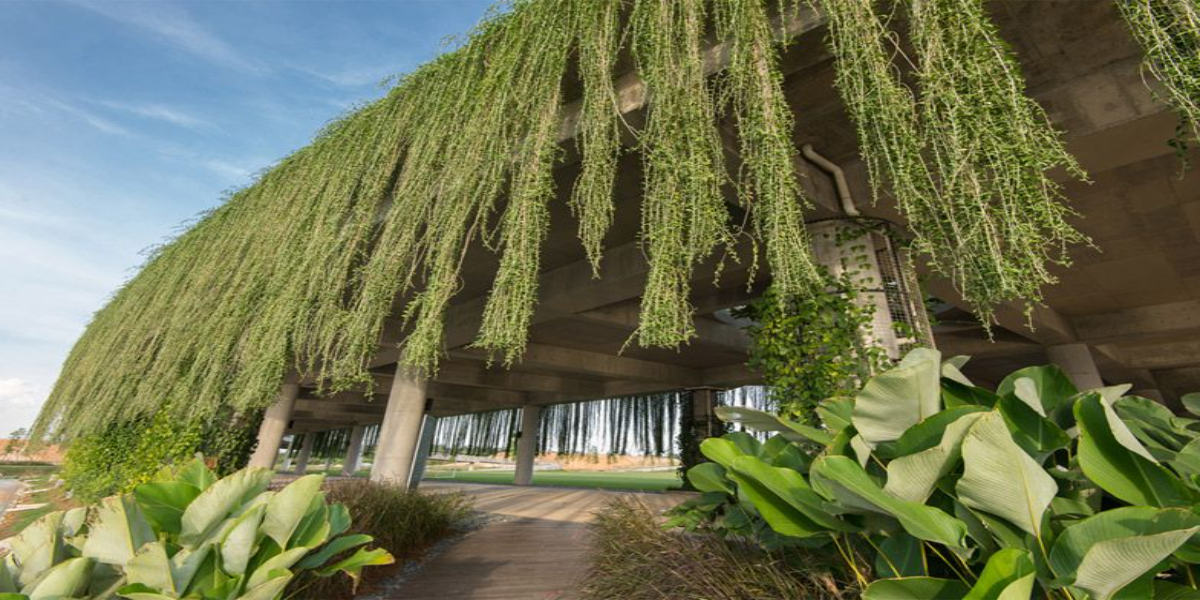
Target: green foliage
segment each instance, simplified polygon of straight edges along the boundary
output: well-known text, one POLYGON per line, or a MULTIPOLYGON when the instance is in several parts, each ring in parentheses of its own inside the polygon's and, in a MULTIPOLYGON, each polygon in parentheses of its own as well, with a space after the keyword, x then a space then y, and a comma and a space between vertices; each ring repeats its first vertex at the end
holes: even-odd
POLYGON ((1178 136, 1173 142, 1181 152, 1186 148, 1188 140, 1197 136, 1196 126, 1200 125, 1200 10, 1194 0, 1117 0, 1117 4, 1135 37, 1146 51, 1144 67, 1165 89, 1164 100, 1174 108, 1180 117, 1178 136))
POLYGON ((1056 280, 1046 267, 1051 262, 1067 264, 1066 247, 1087 240, 1065 220, 1072 213, 1061 201, 1061 185, 1046 175, 1048 170, 1062 166, 1078 179, 1084 177, 1040 107, 1025 95, 1020 67, 984 10, 984 0, 927 0, 909 3, 909 38, 915 51, 915 89, 903 81, 894 57, 903 56, 902 43, 873 0, 823 2, 830 22, 830 41, 838 66, 837 85, 858 131, 861 150, 876 191, 888 190, 909 222, 916 250, 928 256, 932 267, 949 277, 987 323, 992 305, 1013 300, 1037 303, 1043 286, 1056 280))
MULTIPOLYGON (((470 499, 460 493, 446 493, 426 494, 402 490, 397 485, 363 480, 333 482, 326 493, 326 501, 342 505, 356 518, 344 534, 351 538, 361 535, 369 536, 375 545, 398 557, 410 557, 418 554, 435 542, 451 533, 454 527, 471 515, 470 499)), ((308 574, 301 576, 295 587, 302 590, 301 597, 319 600, 348 597, 345 583, 335 579, 308 574)), ((375 575, 383 575, 384 571, 376 570, 375 575)))
POLYGON ((325 503, 320 475, 300 478, 277 492, 266 491, 273 472, 253 467, 219 479, 198 459, 177 468, 165 468, 130 493, 107 498, 99 505, 49 513, 11 540, 12 551, 0 564, 0 596, 13 600, 103 599, 160 600, 187 598, 210 600, 270 600, 280 598, 297 572, 329 577, 342 572, 357 583, 365 566, 391 564, 392 556, 384 550, 363 548, 372 538, 366 535, 343 535, 352 524, 345 505, 325 503))
POLYGON ((84 501, 94 501, 115 493, 125 493, 154 476, 164 464, 184 462, 199 451, 212 458, 217 474, 226 475, 244 466, 254 446, 261 413, 252 418, 235 415, 217 418, 206 424, 173 421, 170 412, 164 411, 152 417, 110 425, 100 433, 77 438, 70 445, 64 460, 62 477, 75 496, 84 501))
MULTIPOLYGON (((634 135, 644 172, 640 239, 650 265, 636 340, 647 346, 677 347, 695 336, 689 297, 698 265, 722 264, 737 237, 748 233, 767 258, 781 301, 821 295, 801 216, 805 203, 794 167, 793 116, 781 87, 778 46, 794 16, 792 0, 513 0, 491 14, 451 51, 402 78, 387 95, 328 125, 308 146, 292 154, 159 249, 95 317, 71 353, 32 435, 66 441, 166 413, 183 428, 210 421, 223 409, 251 415, 271 404, 286 377, 305 377, 326 391, 371 384, 366 367, 377 352, 386 320, 397 314, 402 363, 418 371, 434 371, 444 352, 444 316, 461 288, 461 265, 489 250, 501 254, 475 343, 506 364, 519 359, 527 343, 552 199, 568 195, 555 176, 567 140, 578 132, 580 174, 569 194, 585 252, 597 271, 615 207, 611 196, 624 131, 613 80, 628 68, 645 84, 646 122, 634 135), (567 94, 580 94, 578 120, 561 122, 567 94), (737 144, 723 149, 717 123, 729 119, 737 144), (739 154, 731 173, 726 154, 739 154), (746 214, 731 218, 731 202, 746 214)), ((1021 74, 976 0, 932 0, 912 4, 921 102, 895 77, 892 43, 869 0, 825 1, 840 81, 877 188, 886 182, 917 235, 917 245, 980 306, 1015 298, 1038 299, 1038 286, 1051 280, 1044 266, 1080 236, 1061 222, 1067 213, 1044 169, 1071 164, 1038 108, 1022 94, 1021 74)))
POLYGON ((876 369, 886 361, 886 354, 878 347, 865 342, 863 332, 870 325, 873 314, 872 306, 858 302, 860 291, 848 282, 835 282, 826 274, 822 274, 827 293, 785 297, 776 286, 770 287, 763 296, 739 311, 736 316, 752 319, 753 324, 746 329, 752 340, 748 364, 759 372, 781 414, 805 421, 811 420, 817 403, 829 397, 850 394, 876 369))
POLYGON ((1128 385, 1079 392, 1057 367, 1030 367, 1013 373, 993 392, 976 387, 960 372, 963 356, 944 362, 936 351, 918 348, 894 368, 870 379, 854 397, 828 400, 820 414, 828 416, 820 430, 750 409, 724 410, 721 416, 755 429, 782 432, 763 444, 743 433, 706 441, 701 448, 714 463, 695 468, 687 475, 703 495, 673 510, 672 525, 757 538, 766 548, 833 545, 865 587, 863 597, 884 600, 937 597, 946 599, 1029 598, 1037 589, 1048 598, 1092 599, 1196 597, 1193 570, 1200 556, 1195 538, 1200 532, 1200 516, 1192 509, 1200 499, 1200 482, 1193 460, 1200 445, 1200 420, 1176 416, 1151 400, 1123 395, 1128 385), (855 548, 869 548, 872 559, 862 559, 855 548), (872 566, 883 578, 868 583, 872 566), (964 396, 984 403, 962 402, 964 396))

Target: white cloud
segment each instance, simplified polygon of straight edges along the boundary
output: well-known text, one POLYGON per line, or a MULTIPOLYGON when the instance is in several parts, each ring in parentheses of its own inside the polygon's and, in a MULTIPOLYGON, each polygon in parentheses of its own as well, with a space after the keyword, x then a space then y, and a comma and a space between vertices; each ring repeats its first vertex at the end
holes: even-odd
POLYGON ((205 120, 178 109, 157 104, 133 104, 107 101, 102 103, 104 106, 149 119, 156 120, 192 129, 206 129, 214 127, 211 123, 205 120))
POLYGON ((5 435, 10 431, 22 427, 29 427, 35 418, 47 395, 45 388, 20 378, 0 378, 0 429, 0 435, 5 435))
POLYGON ((168 2, 124 2, 93 0, 67 0, 72 4, 125 24, 142 30, 163 42, 211 62, 245 70, 262 70, 259 65, 242 57, 230 44, 198 23, 181 6, 168 2))

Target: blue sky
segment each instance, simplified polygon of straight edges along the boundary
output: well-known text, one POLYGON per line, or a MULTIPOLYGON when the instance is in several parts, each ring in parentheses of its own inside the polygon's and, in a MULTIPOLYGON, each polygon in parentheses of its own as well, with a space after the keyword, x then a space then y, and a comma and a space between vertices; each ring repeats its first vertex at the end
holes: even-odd
POLYGON ((142 261, 142 251, 163 239, 194 215, 219 203, 224 191, 248 183, 253 174, 305 144, 322 125, 362 101, 383 95, 382 80, 410 70, 439 53, 446 37, 466 32, 485 12, 491 0, 271 0, 170 1, 166 0, 7 0, 0 3, 0 249, 0 436, 32 422, 66 355, 90 317, 142 261))

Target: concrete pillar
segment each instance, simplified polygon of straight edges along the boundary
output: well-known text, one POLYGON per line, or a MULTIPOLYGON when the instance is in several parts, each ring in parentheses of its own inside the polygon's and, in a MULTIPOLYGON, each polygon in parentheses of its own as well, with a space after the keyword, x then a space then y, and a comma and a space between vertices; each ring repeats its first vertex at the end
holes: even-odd
POLYGON ((425 410, 427 391, 427 380, 398 365, 390 392, 383 422, 381 426, 375 458, 370 477, 372 481, 397 483, 407 489, 416 453, 425 410))
POLYGON ((315 447, 316 438, 317 432, 305 432, 301 448, 297 458, 295 473, 302 475, 306 473, 311 454, 315 447))
POLYGON ((416 490, 424 475, 427 461, 432 449, 437 426, 437 418, 426 414, 423 419, 417 447, 417 452, 414 458, 412 470, 409 479, 409 490, 416 490))
POLYGON ((1078 389, 1082 391, 1103 387, 1104 384, 1088 345, 1081 343, 1073 343, 1046 347, 1046 352, 1048 360, 1062 369, 1078 389))
POLYGON ((343 475, 352 476, 360 467, 363 447, 363 443, 366 431, 366 425, 355 425, 352 430, 343 464, 343 475))
POLYGON ((868 342, 883 348, 891 359, 900 359, 900 348, 886 294, 883 289, 883 279, 876 254, 871 232, 864 229, 859 233, 860 226, 842 219, 833 219, 808 224, 814 257, 818 264, 824 266, 834 278, 848 277, 859 292, 858 299, 860 305, 870 306, 873 310, 872 322, 867 330, 863 332, 868 342))
POLYGON ((527 486, 531 484, 537 450, 537 445, 542 407, 535 405, 525 405, 522 409, 520 432, 520 436, 517 443, 516 466, 514 481, 515 485, 527 486))
POLYGON ((275 403, 266 410, 258 434, 258 442, 248 466, 268 468, 273 468, 277 458, 283 436, 288 427, 300 387, 297 383, 285 383, 282 387, 275 403))

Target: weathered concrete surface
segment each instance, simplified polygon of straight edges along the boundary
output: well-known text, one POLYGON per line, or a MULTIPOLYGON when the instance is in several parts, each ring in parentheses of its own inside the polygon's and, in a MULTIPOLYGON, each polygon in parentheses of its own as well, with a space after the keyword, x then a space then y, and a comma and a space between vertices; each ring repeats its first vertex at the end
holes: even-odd
MULTIPOLYGON (((473 497, 476 510, 513 518, 489 525, 467 536, 433 559, 418 573, 395 590, 392 598, 408 600, 564 600, 576 597, 574 591, 587 567, 587 525, 595 511, 611 500, 632 493, 610 491, 427 482, 420 487, 425 492, 462 491, 473 497)), ((666 509, 687 498, 682 494, 641 493, 636 495, 654 509, 666 509)))

